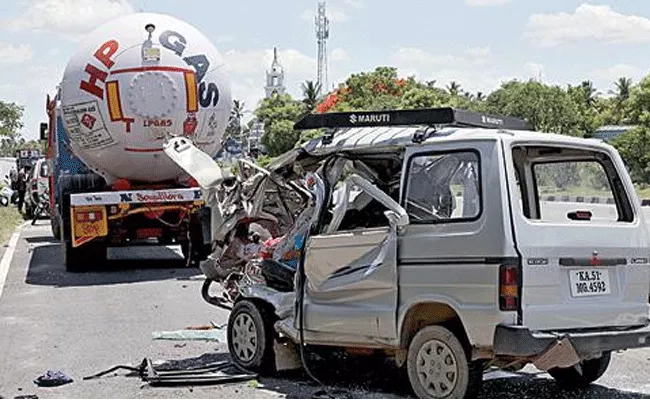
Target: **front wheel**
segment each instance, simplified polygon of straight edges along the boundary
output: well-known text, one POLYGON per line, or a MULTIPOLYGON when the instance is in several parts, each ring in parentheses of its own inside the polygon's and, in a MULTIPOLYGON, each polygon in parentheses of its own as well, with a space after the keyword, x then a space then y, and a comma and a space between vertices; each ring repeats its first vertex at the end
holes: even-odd
POLYGON ((587 386, 600 378, 606 372, 611 360, 611 352, 604 352, 602 356, 599 358, 583 361, 575 366, 567 368, 554 368, 548 371, 548 372, 556 381, 559 385, 568 388, 581 388, 587 386))
POLYGON ((228 348, 233 361, 237 365, 246 370, 258 372, 270 370, 274 362, 273 344, 274 336, 273 324, 276 320, 270 310, 261 308, 255 303, 248 300, 242 300, 235 304, 230 314, 227 330, 227 336, 228 348))
POLYGON ((478 365, 474 365, 469 362, 462 344, 452 332, 442 326, 429 326, 422 329, 415 335, 409 347, 407 359, 407 369, 409 380, 413 390, 418 398, 462 398, 475 396, 479 389, 482 382, 482 370, 478 365))

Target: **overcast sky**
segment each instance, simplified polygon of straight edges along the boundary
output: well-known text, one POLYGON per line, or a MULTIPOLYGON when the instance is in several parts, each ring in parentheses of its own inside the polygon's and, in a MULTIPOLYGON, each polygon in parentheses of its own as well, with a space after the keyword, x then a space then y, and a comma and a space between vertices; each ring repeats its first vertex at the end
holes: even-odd
MULTIPOLYGON (((330 84, 338 83, 351 73, 371 69, 379 65, 398 66, 401 75, 415 75, 421 79, 436 79, 442 87, 452 80, 460 81, 464 90, 490 92, 506 79, 540 77, 546 82, 564 85, 586 79, 592 79, 600 91, 607 93, 618 76, 628 76, 637 81, 650 71, 650 0, 631 0, 586 2, 569 0, 328 0, 331 25, 328 47, 330 84)), ((45 120, 45 94, 54 92, 78 40, 100 23, 121 14, 140 11, 167 13, 191 23, 213 41, 227 62, 235 98, 242 99, 251 111, 262 96, 266 70, 271 63, 273 46, 278 46, 280 59, 286 70, 288 91, 295 96, 300 95, 300 83, 307 79, 315 80, 317 47, 313 19, 318 0, 181 0, 1 0, 0 8, 0 99, 26 105, 24 136, 36 139, 38 123, 45 120)))

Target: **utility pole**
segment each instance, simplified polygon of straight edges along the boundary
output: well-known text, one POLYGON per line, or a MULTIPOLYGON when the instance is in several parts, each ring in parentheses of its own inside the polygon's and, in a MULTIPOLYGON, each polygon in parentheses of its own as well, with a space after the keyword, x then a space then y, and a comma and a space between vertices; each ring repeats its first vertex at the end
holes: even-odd
POLYGON ((327 40, 329 37, 329 20, 326 14, 326 2, 323 0, 318 2, 318 11, 316 17, 315 15, 316 34, 318 45, 318 69, 317 82, 320 88, 319 93, 323 90, 327 90, 328 69, 327 64, 327 40))

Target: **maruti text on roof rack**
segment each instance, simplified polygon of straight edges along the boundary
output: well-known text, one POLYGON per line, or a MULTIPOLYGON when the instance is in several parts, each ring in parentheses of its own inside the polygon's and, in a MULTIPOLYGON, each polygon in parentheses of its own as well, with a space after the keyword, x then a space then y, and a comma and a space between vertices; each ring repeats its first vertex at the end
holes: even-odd
POLYGON ((533 128, 524 120, 519 118, 487 114, 447 107, 448 108, 431 108, 425 109, 347 112, 316 114, 309 114, 295 124, 293 129, 302 130, 324 128, 342 128, 390 126, 425 125, 429 126, 438 125, 447 125, 463 127, 473 127, 493 129, 531 130, 533 128))

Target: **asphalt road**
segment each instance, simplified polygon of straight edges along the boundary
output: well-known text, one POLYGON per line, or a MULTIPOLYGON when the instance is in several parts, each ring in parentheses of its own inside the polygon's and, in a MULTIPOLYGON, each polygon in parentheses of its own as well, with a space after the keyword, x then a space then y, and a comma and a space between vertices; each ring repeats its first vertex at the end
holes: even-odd
MULTIPOLYGON (((34 394, 41 398, 306 398, 318 396, 321 389, 302 373, 284 374, 274 378, 262 378, 258 381, 223 385, 164 388, 145 385, 137 376, 128 376, 128 371, 118 371, 99 379, 85 381, 81 378, 120 364, 137 365, 144 359, 194 362, 228 359, 225 343, 152 340, 152 332, 178 330, 188 326, 226 323, 227 312, 208 305, 200 298, 201 276, 199 270, 182 267, 177 261, 138 262, 114 261, 94 272, 79 274, 68 274, 61 264, 58 246, 51 237, 46 220, 37 226, 25 228, 19 240, 0 300, 0 396, 7 398, 34 394), (49 369, 63 371, 74 379, 73 383, 54 388, 39 388, 32 381, 49 369)), ((634 350, 614 355, 612 364, 604 377, 584 391, 566 391, 558 388, 548 376, 528 367, 519 374, 488 373, 481 398, 650 398, 650 350, 634 350)), ((375 360, 357 360, 331 364, 315 361, 312 366, 316 375, 328 385, 336 383, 345 392, 332 392, 336 397, 393 398, 412 396, 398 373, 390 364, 380 365, 375 360)))

